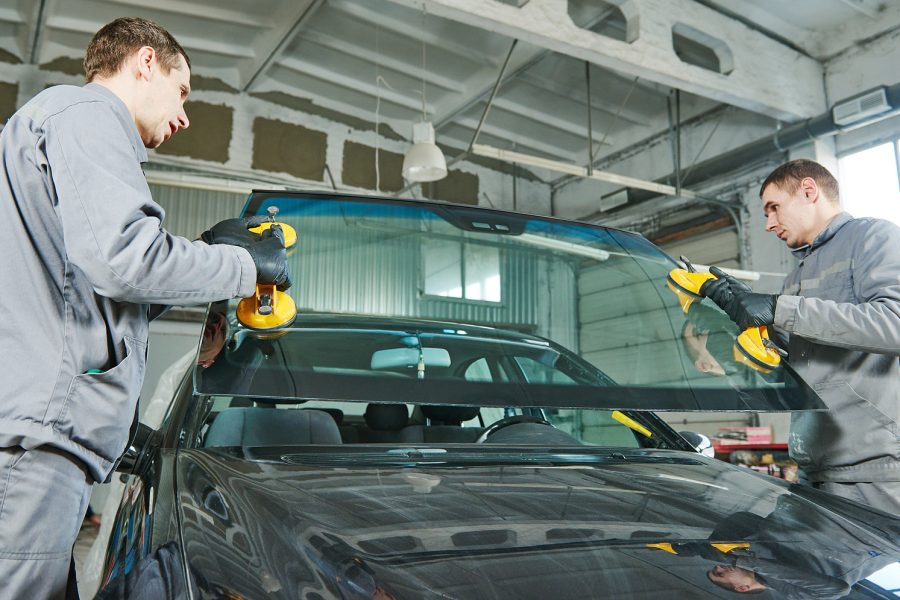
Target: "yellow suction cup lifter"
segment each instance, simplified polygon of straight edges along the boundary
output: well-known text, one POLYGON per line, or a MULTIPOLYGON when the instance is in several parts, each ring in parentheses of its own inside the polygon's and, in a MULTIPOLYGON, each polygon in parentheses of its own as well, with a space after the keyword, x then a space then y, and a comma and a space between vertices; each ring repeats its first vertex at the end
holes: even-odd
POLYGON ((703 296, 698 292, 705 282, 711 279, 715 279, 715 276, 710 273, 702 273, 694 272, 683 269, 675 268, 668 274, 666 279, 667 287, 675 293, 678 298, 680 306, 686 315, 689 308, 694 301, 702 300, 703 296))
MULTIPOLYGON (((738 548, 749 548, 751 544, 746 542, 738 542, 736 543, 710 543, 710 546, 723 553, 727 554, 738 548)), ((659 543, 650 543, 646 544, 646 548, 658 549, 674 555, 678 555, 678 552, 671 542, 661 542, 659 543)))
POLYGON ((279 225, 281 228, 284 235, 285 248, 290 251, 295 245, 297 241, 297 237, 296 230, 292 227, 284 223, 270 221, 266 221, 256 227, 248 229, 250 231, 259 234, 275 225, 279 225))
MULTIPOLYGON (((766 326, 746 328, 737 338, 733 350, 734 360, 762 373, 768 373, 780 366, 781 357, 774 345, 770 340, 766 326)), ((685 261, 691 270, 677 268, 670 271, 666 278, 667 287, 675 293, 683 311, 686 315, 692 303, 703 299, 700 289, 705 282, 716 277, 710 273, 695 272, 690 262, 685 261)))
POLYGON ((767 326, 750 327, 737 336, 733 350, 733 358, 738 362, 763 373, 769 373, 780 365, 781 358, 770 339, 768 335, 767 326))
MULTIPOLYGON (((278 290, 276 286, 271 284, 257 284, 254 296, 242 299, 237 306, 236 315, 239 322, 248 328, 259 331, 268 331, 289 326, 294 320, 297 314, 296 306, 292 297, 285 292, 278 290)), ((296 230, 289 225, 274 221, 275 214, 270 209, 270 220, 249 230, 259 234, 272 227, 280 227, 283 232, 286 250, 292 248, 297 242, 296 230)))

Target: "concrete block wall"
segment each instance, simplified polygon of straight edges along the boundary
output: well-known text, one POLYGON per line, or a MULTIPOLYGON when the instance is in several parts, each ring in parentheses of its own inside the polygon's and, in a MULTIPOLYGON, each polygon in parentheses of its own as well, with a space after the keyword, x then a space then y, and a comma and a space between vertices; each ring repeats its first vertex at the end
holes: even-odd
MULTIPOLYGON (((186 105, 190 126, 151 154, 151 164, 158 163, 229 178, 248 178, 298 189, 331 189, 351 193, 397 194, 405 187, 400 171, 404 154, 410 145, 411 122, 408 131, 397 131, 407 124, 380 124, 376 133, 374 108, 371 122, 319 107, 314 102, 275 91, 245 94, 216 79, 194 76, 192 94, 186 105)), ((474 157, 453 165, 446 179, 410 188, 403 197, 417 197, 542 214, 550 213, 550 187, 529 170, 498 161, 474 157)), ((79 59, 61 59, 39 66, 21 64, 13 55, 0 55, 0 119, 5 120, 21 105, 45 87, 60 84, 83 85, 79 59)), ((461 149, 443 148, 449 162, 461 149)))

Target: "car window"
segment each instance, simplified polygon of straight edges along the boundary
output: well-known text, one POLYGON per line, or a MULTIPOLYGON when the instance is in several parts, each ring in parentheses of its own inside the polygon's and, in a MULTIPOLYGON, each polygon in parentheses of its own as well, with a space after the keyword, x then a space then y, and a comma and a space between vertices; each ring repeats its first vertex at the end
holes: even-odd
POLYGON ((514 359, 516 363, 522 370, 526 381, 530 383, 543 383, 574 384, 577 382, 573 378, 553 367, 539 362, 533 358, 524 356, 516 356, 514 359))
POLYGON ((471 363, 466 369, 464 373, 464 378, 468 381, 486 381, 488 382, 493 380, 486 358, 479 358, 471 363))
MULTIPOLYGON (((262 215, 277 209, 278 219, 296 230, 299 239, 288 260, 294 283, 288 291, 300 312, 291 326, 272 335, 242 326, 235 317, 236 300, 212 306, 209 318, 228 322, 217 345, 222 354, 194 372, 195 391, 202 395, 238 395, 300 401, 321 400, 389 403, 408 398, 411 404, 457 405, 471 401, 480 406, 569 409, 584 408, 643 410, 793 410, 825 408, 815 394, 787 364, 768 370, 752 367, 735 348, 735 333, 722 326, 704 334, 689 324, 682 298, 666 285, 675 262, 642 236, 591 225, 469 207, 409 201, 261 191, 252 195, 243 216, 262 215)), ((718 308, 699 302, 706 321, 730 322, 718 308)))

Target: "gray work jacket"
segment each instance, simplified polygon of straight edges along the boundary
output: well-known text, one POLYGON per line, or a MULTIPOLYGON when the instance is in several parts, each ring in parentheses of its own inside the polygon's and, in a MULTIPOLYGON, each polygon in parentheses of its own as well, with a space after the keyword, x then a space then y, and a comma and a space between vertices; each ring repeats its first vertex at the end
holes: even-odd
POLYGON ((900 480, 900 352, 900 228, 889 222, 870 218, 855 219, 841 212, 810 245, 794 251, 800 263, 787 277, 777 302, 774 325, 787 334, 790 365, 815 389, 830 410, 826 412, 799 412, 792 415, 789 451, 811 481, 842 481, 855 482, 900 480))
POLYGON ((200 304, 254 293, 256 269, 246 250, 229 246, 212 246, 171 235, 161 228, 165 212, 153 201, 141 167, 148 157, 128 108, 118 97, 100 85, 82 86, 54 86, 40 93, 9 119, 0 135, 0 290, 0 366, 3 374, 0 389, 0 446, 34 447, 45 444, 63 449, 83 461, 95 479, 103 481, 126 444, 144 375, 150 305, 200 304))

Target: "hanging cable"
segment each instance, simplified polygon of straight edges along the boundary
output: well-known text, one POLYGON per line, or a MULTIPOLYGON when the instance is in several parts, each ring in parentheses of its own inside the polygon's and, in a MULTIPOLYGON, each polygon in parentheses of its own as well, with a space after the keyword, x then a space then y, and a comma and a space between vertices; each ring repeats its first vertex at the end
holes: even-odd
POLYGON ((731 110, 727 108, 719 114, 714 126, 694 158, 691 162, 691 164, 685 172, 682 178, 682 182, 687 183, 689 176, 697 164, 700 157, 720 125, 725 114, 731 110))
POLYGON ((422 22, 421 31, 423 32, 422 47, 422 99, 423 121, 428 121, 426 106, 426 48, 427 44, 425 40, 425 28, 427 8, 425 4, 423 4, 422 17, 422 22))
POLYGON ((605 141, 614 127, 618 122, 621 113, 624 109, 634 90, 639 79, 639 77, 635 77, 624 99, 616 112, 612 121, 600 141, 598 142, 598 146, 602 146, 605 141))
POLYGON ((375 27, 375 70, 376 96, 375 119, 375 133, 376 137, 375 144, 375 188, 376 192, 380 192, 380 166, 379 162, 380 154, 380 101, 381 97, 380 92, 380 83, 384 81, 380 74, 380 64, 379 60, 380 54, 380 41, 379 37, 380 29, 378 22, 376 20, 375 27))
POLYGON ((592 117, 592 98, 590 72, 590 62, 585 60, 586 93, 587 91, 587 123, 588 145, 588 156, 587 173, 589 176, 593 175, 593 165, 594 159, 592 117))

